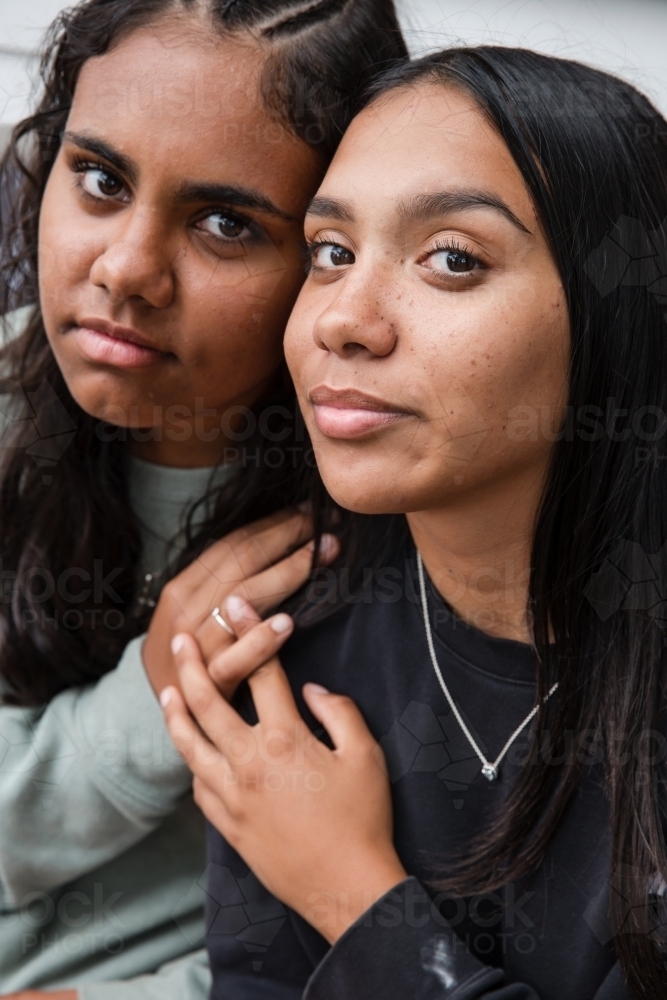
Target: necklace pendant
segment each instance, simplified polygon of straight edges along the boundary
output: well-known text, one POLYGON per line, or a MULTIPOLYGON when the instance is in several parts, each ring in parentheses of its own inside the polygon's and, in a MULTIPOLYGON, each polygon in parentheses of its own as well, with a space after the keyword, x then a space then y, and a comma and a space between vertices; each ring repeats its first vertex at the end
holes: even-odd
POLYGON ((493 764, 487 763, 483 765, 481 771, 482 775, 490 782, 495 780, 498 776, 498 770, 493 764))

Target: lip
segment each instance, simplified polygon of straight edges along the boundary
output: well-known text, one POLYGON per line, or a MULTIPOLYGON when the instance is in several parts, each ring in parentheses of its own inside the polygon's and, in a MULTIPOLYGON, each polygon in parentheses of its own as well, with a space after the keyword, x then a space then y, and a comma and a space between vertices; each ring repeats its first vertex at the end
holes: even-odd
POLYGON ((99 318, 84 318, 69 331, 75 338, 79 347, 88 360, 101 364, 130 369, 149 366, 165 359, 169 354, 153 346, 148 338, 133 328, 121 326, 99 318))
POLYGON ((386 401, 351 388, 345 389, 336 389, 323 385, 315 388, 309 394, 309 400, 313 406, 315 423, 322 434, 330 438, 343 439, 355 439, 374 433, 413 414, 386 401))

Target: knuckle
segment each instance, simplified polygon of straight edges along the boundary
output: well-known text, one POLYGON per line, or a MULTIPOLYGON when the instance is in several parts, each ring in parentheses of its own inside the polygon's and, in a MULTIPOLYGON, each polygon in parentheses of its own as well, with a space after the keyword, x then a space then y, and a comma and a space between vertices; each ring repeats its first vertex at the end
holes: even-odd
POLYGON ((204 715, 211 706, 212 700, 210 692, 205 688, 200 685, 195 685, 188 693, 188 701, 195 714, 204 715))
POLYGON ((272 631, 269 626, 264 624, 264 625, 253 627, 248 634, 248 642, 250 649, 254 654, 259 655, 274 648, 274 640, 276 636, 272 631))

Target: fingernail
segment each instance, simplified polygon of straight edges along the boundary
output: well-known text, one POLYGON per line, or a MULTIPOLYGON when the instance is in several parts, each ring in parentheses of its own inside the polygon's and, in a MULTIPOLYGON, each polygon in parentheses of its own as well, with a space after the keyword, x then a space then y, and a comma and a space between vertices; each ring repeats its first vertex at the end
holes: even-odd
POLYGON ((174 636, 171 642, 171 650, 174 655, 177 655, 181 650, 185 642, 185 638, 182 634, 178 634, 174 636))
POLYGON ((308 685, 310 689, 313 693, 324 695, 329 695, 330 691, 321 685, 314 683, 309 683, 308 685))
POLYGON ((282 613, 275 616, 270 623, 270 627, 275 633, 280 634, 284 633, 292 627, 292 620, 289 615, 282 613))
POLYGON ((328 534, 324 534, 320 540, 319 551, 320 556, 325 557, 325 558, 333 554, 338 548, 338 540, 334 535, 328 534))
POLYGON ((246 603, 244 599, 238 595, 231 594, 225 601, 225 608, 231 618, 238 619, 242 617, 242 613, 246 603))
POLYGON ((166 708, 172 699, 173 693, 173 688, 167 687, 162 690, 159 696, 160 703, 163 708, 166 708))

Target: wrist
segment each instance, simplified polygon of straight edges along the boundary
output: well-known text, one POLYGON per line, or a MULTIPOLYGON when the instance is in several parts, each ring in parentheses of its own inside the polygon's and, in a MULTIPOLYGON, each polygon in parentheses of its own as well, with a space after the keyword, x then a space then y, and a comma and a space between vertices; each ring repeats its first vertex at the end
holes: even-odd
POLYGON ((305 910, 302 914, 309 923, 332 945, 380 899, 407 878, 408 874, 397 857, 383 862, 374 859, 372 863, 363 865, 360 872, 346 871, 347 878, 340 880, 333 892, 329 890, 312 892, 308 897, 305 910))

